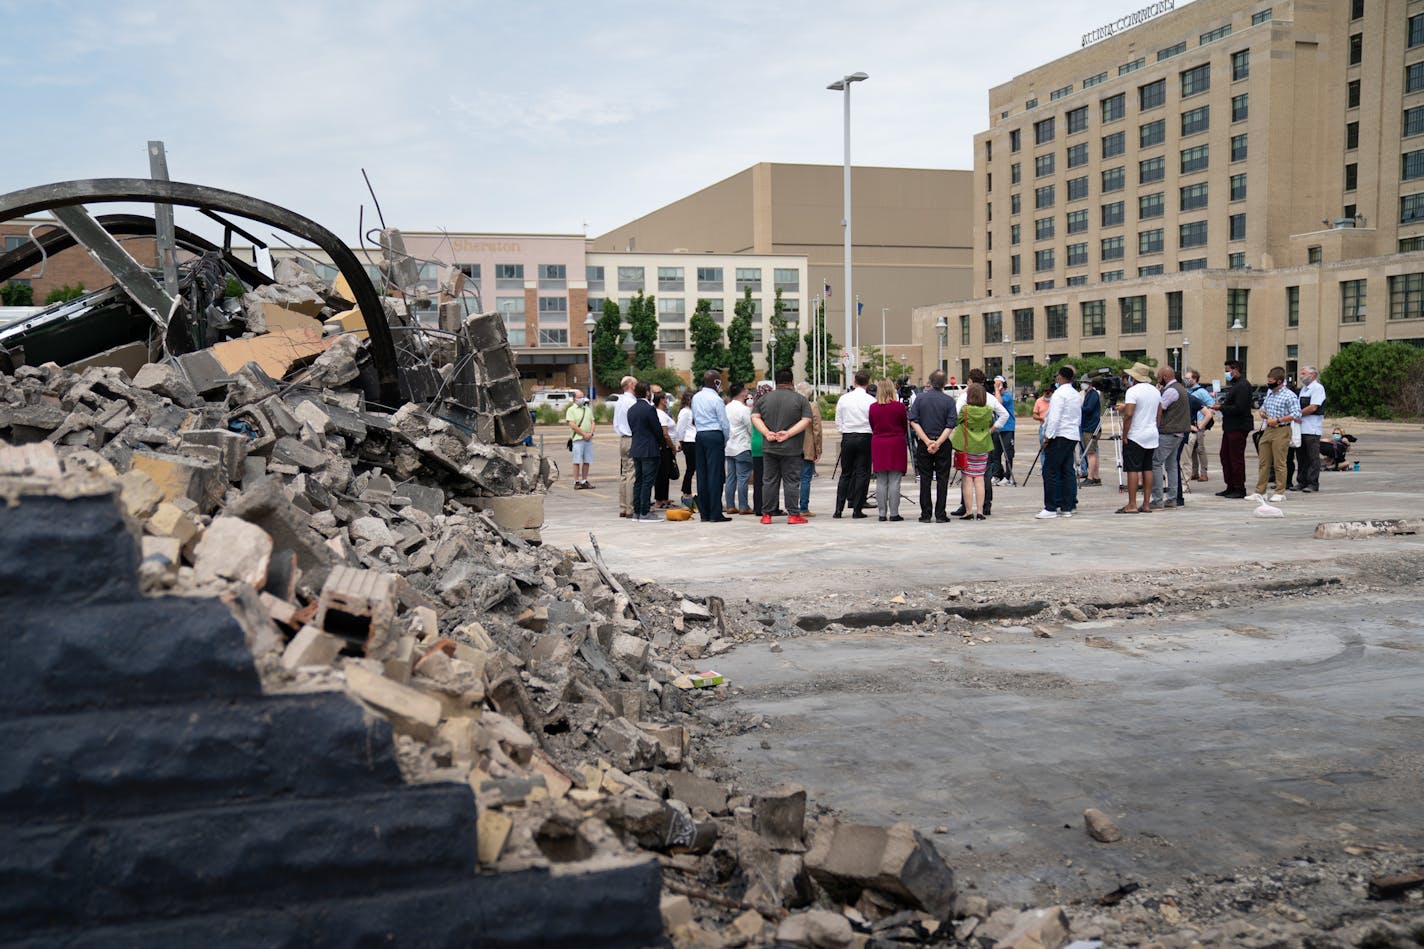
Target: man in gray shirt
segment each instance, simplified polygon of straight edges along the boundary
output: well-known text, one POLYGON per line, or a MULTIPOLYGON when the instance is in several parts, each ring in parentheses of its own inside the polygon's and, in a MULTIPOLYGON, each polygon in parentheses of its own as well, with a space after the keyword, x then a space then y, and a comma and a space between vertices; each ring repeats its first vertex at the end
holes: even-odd
POLYGON ((791 369, 780 369, 775 374, 776 388, 757 399, 750 420, 763 437, 762 480, 764 487, 761 524, 772 524, 771 511, 776 510, 778 482, 782 487, 789 524, 804 524, 808 522, 799 509, 800 479, 802 463, 804 432, 812 423, 812 409, 808 401, 793 389, 791 369))
POLYGON ((955 401, 943 391, 947 374, 937 369, 929 377, 930 388, 923 390, 910 406, 909 419, 912 431, 920 443, 915 455, 920 488, 920 523, 931 522, 931 509, 936 522, 946 523, 950 521, 946 506, 948 485, 951 472, 952 450, 946 446, 957 415, 955 401), (932 478, 935 484, 935 498, 932 510, 930 496, 932 478))

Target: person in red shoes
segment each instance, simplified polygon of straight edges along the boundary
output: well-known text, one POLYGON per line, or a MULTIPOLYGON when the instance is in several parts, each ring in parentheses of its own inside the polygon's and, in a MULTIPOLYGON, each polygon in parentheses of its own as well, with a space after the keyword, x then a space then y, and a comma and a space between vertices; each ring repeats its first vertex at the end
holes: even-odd
POLYGON ((761 524, 772 524, 771 512, 778 506, 777 489, 781 485, 788 525, 809 523, 801 514, 799 503, 804 434, 812 423, 812 409, 808 401, 793 389, 791 369, 780 369, 775 374, 776 387, 759 398, 752 409, 751 423, 763 437, 763 474, 764 486, 761 524))

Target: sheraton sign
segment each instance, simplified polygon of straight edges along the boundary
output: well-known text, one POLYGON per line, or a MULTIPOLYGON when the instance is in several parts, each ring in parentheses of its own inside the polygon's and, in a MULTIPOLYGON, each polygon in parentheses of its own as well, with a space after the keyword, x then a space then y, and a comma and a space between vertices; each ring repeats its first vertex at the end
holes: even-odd
POLYGON ((1139 24, 1159 14, 1173 10, 1175 6, 1175 0, 1159 0, 1137 11, 1082 35, 1082 46, 1085 47, 1093 43, 1139 24))

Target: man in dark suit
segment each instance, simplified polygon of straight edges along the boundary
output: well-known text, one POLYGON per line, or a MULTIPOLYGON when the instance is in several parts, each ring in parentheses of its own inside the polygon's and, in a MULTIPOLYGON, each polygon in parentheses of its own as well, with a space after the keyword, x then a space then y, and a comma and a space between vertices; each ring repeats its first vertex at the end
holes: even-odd
POLYGON ((650 513, 652 490, 660 460, 661 444, 665 438, 665 433, 659 422, 656 410, 648 400, 649 384, 638 380, 633 391, 635 402, 628 408, 628 424, 632 434, 629 455, 634 462, 635 476, 633 499, 633 519, 642 522, 657 522, 665 519, 650 513))

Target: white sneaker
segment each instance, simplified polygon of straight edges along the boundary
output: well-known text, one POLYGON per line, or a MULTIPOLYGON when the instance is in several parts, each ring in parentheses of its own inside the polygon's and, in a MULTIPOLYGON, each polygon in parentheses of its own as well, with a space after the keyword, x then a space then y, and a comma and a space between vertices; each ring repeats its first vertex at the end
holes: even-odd
POLYGON ((1059 512, 1045 509, 1035 515, 1035 519, 1053 519, 1059 516, 1059 512))
POLYGON ((1272 503, 1282 502, 1286 499, 1284 495, 1277 493, 1270 495, 1266 500, 1272 503))
POLYGON ((1068 511, 1059 510, 1057 513, 1059 517, 1066 518, 1070 518, 1074 516, 1074 512, 1068 511))
POLYGON ((1246 500, 1259 503, 1265 501, 1265 497, 1259 493, 1253 493, 1248 495, 1245 499, 1246 500))

